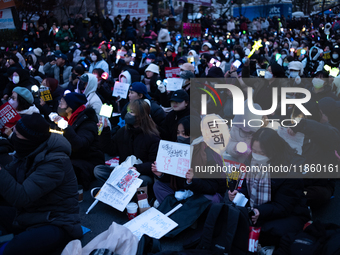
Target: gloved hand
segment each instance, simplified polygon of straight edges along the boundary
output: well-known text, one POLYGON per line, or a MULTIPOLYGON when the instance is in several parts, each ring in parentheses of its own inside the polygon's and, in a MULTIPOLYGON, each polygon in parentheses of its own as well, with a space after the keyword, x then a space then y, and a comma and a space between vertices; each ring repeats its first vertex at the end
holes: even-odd
POLYGON ((165 84, 164 86, 163 82, 161 82, 160 85, 156 85, 158 86, 158 90, 162 93, 165 93, 166 91, 165 84))
POLYGON ((66 129, 68 126, 68 122, 64 119, 63 118, 59 120, 57 124, 59 128, 64 129, 66 129))

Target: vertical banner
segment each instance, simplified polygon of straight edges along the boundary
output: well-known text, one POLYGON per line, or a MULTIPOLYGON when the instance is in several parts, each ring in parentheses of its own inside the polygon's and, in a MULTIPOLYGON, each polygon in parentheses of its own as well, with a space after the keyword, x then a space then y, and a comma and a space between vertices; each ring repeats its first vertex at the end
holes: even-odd
POLYGON ((134 17, 139 18, 139 16, 142 20, 146 20, 149 15, 148 14, 148 8, 147 1, 141 0, 143 1, 122 1, 114 0, 113 14, 115 17, 119 15, 121 15, 123 20, 124 19, 126 15, 130 15, 132 21, 133 16, 134 17))
POLYGON ((11 9, 2 9, 4 10, 0 10, 0 30, 3 29, 15 29, 14 21, 13 18, 12 14, 11 9))

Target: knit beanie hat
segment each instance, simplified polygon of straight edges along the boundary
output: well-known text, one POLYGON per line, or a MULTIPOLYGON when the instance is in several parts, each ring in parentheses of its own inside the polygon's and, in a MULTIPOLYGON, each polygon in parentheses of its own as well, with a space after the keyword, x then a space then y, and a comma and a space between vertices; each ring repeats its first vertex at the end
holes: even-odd
POLYGON ((64 99, 69 107, 73 110, 73 112, 75 111, 81 106, 87 103, 87 99, 85 95, 83 94, 78 93, 74 92, 73 92, 66 94, 64 97, 64 99))
POLYGON ((49 130, 50 126, 46 120, 39 114, 38 113, 34 113, 31 115, 23 115, 16 125, 15 128, 20 134, 29 140, 39 142, 43 142, 47 140, 50 136, 50 134, 49 130))

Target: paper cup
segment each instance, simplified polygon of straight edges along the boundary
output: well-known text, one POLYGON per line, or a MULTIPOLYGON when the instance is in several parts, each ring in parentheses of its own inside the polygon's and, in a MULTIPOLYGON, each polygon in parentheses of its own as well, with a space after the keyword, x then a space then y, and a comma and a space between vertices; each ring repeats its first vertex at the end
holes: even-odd
POLYGON ((132 202, 128 204, 126 208, 127 209, 127 213, 129 220, 131 220, 136 217, 137 217, 137 213, 138 205, 136 203, 132 202))

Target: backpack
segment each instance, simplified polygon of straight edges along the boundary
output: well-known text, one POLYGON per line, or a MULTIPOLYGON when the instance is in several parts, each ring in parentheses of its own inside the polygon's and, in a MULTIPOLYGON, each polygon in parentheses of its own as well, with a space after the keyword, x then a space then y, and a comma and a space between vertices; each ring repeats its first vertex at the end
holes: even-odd
POLYGON ((250 254, 248 251, 249 229, 249 218, 247 209, 242 207, 236 207, 232 204, 217 203, 219 204, 212 204, 205 222, 200 242, 197 247, 197 249, 208 250, 215 254, 224 254, 228 253, 230 255, 236 254, 237 255, 250 254))

